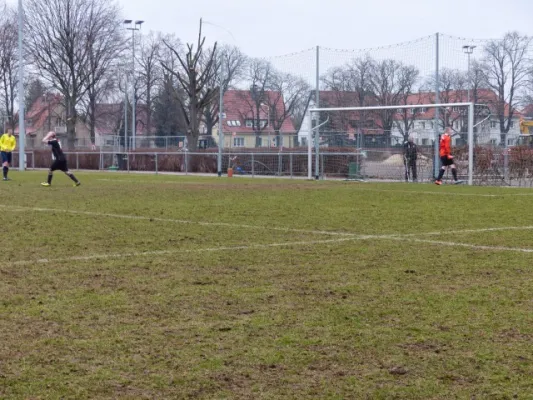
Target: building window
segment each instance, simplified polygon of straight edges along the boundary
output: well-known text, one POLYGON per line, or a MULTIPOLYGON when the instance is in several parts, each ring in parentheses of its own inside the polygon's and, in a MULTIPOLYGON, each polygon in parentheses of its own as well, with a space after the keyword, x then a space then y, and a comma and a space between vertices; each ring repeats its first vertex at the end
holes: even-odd
POLYGON ((497 128, 498 125, 498 121, 494 121, 494 120, 490 122, 490 127, 493 128, 497 128))
POLYGON ((244 147, 244 138, 242 137, 234 137, 233 140, 233 147, 244 147))
POLYGON ((424 145, 424 146, 428 145, 428 140, 429 139, 426 138, 422 139, 422 145, 424 145))
POLYGON ((510 121, 509 127, 512 128, 514 128, 514 121, 510 121))
POLYGON ((250 119, 247 119, 245 122, 246 127, 251 128, 255 127, 254 126, 254 121, 250 119))
POLYGON ((490 142, 491 145, 496 145, 497 144, 497 140, 495 139, 491 139, 490 142))
POLYGON ((425 122, 422 122, 420 123, 421 129, 426 129, 426 125, 425 122))
POLYGON ((508 139, 507 144, 509 145, 513 145, 513 139, 508 139))

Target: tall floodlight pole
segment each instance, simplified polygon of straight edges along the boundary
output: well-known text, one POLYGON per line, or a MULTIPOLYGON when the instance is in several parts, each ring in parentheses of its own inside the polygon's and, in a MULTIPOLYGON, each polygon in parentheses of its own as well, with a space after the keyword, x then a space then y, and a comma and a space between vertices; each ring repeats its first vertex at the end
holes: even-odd
POLYGON ((462 47, 464 52, 468 57, 467 77, 468 77, 467 83, 468 82, 467 98, 467 102, 470 102, 470 90, 471 86, 470 81, 470 68, 471 64, 470 60, 474 50, 477 46, 470 45, 466 45, 462 47))
POLYGON ((124 102, 124 149, 127 154, 128 151, 128 137, 127 133, 128 125, 127 119, 128 97, 128 84, 127 73, 125 70, 124 75, 124 89, 125 93, 124 102))
POLYGON ((467 102, 470 102, 470 93, 472 84, 471 79, 471 72, 470 74, 471 66, 471 56, 476 46, 470 45, 466 45, 464 46, 463 47, 463 52, 468 55, 467 56, 468 61, 467 62, 467 86, 468 84, 467 91, 467 102))
POLYGON ((23 47, 23 9, 22 0, 18 0, 18 48, 19 70, 18 95, 19 103, 19 170, 24 172, 25 166, 25 140, 26 138, 24 122, 25 117, 24 110, 24 70, 23 47))
MULTIPOLYGON (((319 131, 320 119, 318 114, 317 116, 316 128, 315 135, 315 179, 318 180, 320 176, 319 151, 319 142, 320 136, 319 131)), ((317 108, 320 106, 319 95, 320 71, 319 68, 320 53, 320 49, 318 45, 316 48, 316 77, 315 100, 315 107, 317 108)))
POLYGON ((220 61, 221 60, 219 84, 219 119, 218 146, 217 169, 219 178, 222 176, 222 154, 224 137, 223 134, 223 119, 224 115, 223 110, 224 83, 224 56, 221 51, 220 61))
POLYGON ((131 147, 134 151, 136 147, 135 140, 136 142, 136 92, 135 69, 135 31, 140 30, 141 25, 145 22, 141 20, 137 20, 134 22, 131 20, 124 20, 124 25, 125 23, 127 29, 132 31, 132 127, 132 142, 131 147))
MULTIPOLYGON (((434 133, 435 137, 434 142, 434 178, 436 179, 438 175, 439 171, 439 139, 439 107, 435 108, 434 133)), ((435 83, 435 104, 440 104, 440 92, 439 63, 439 33, 436 33, 436 60, 435 83)))

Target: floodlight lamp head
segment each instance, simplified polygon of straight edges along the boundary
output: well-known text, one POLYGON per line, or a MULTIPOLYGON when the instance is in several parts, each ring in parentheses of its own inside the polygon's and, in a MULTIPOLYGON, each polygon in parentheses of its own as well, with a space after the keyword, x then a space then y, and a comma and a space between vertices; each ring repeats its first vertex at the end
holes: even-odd
POLYGON ((465 45, 461 48, 463 48, 464 53, 468 54, 472 54, 474 49, 476 48, 476 46, 470 45, 465 45))
POLYGON ((135 23, 135 25, 140 27, 144 22, 143 20, 136 20, 135 23))
POLYGON ((132 23, 132 20, 125 20, 122 22, 126 25, 128 25, 132 23))

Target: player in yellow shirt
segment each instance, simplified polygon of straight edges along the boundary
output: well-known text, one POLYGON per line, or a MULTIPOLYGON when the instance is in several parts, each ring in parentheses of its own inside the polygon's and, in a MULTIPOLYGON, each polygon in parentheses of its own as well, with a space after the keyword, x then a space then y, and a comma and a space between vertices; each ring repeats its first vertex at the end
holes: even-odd
POLYGON ((16 146, 16 138, 9 129, 8 132, 3 134, 0 138, 0 149, 2 161, 3 169, 3 180, 8 182, 8 175, 9 167, 12 161, 12 153, 16 146))

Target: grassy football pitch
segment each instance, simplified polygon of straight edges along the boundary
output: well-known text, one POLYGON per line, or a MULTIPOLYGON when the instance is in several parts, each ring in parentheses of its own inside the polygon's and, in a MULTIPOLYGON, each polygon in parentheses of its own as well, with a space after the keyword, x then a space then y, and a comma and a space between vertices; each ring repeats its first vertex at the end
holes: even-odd
POLYGON ((57 173, 51 188, 39 187, 47 172, 12 173, 10 182, 0 182, 0 207, 2 222, 0 277, 0 398, 5 399, 404 399, 484 399, 531 398, 533 389, 533 219, 531 212, 533 191, 528 189, 340 182, 236 178, 210 178, 101 173, 78 173, 83 185, 75 189, 64 175, 57 173))

